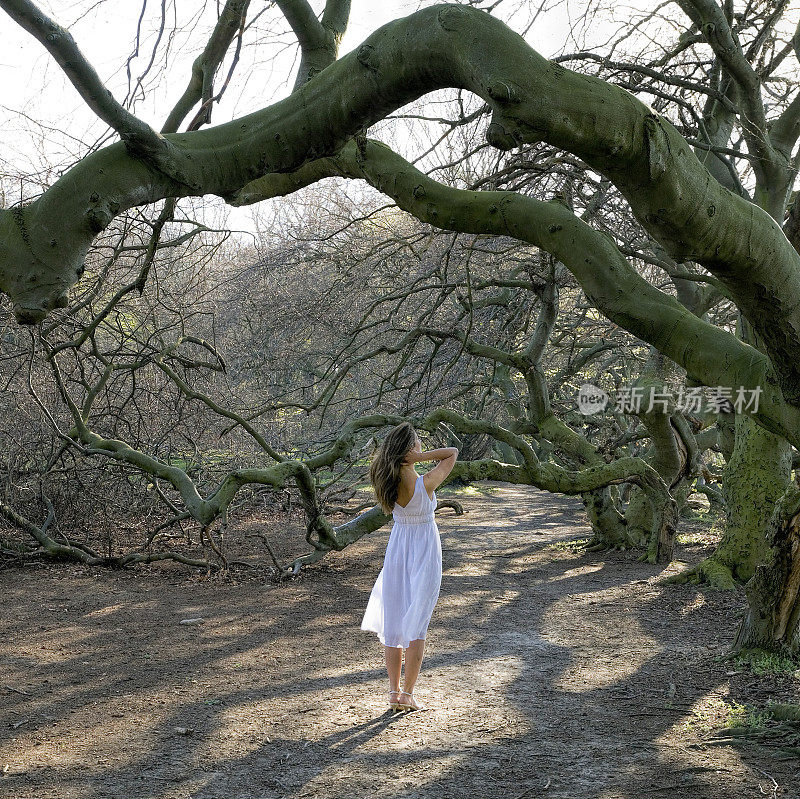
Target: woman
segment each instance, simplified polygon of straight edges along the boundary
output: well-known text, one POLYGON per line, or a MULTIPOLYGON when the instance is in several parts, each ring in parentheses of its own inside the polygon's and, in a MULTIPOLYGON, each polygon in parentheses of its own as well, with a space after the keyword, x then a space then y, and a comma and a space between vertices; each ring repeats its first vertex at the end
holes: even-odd
POLYGON ((376 632, 385 649, 385 659, 389 680, 389 703, 393 710, 420 710, 413 696, 413 690, 420 670, 428 625, 439 595, 442 573, 441 543, 434 515, 436 504, 435 490, 451 472, 458 454, 456 448, 443 448, 423 453, 420 441, 412 425, 406 422, 392 429, 376 453, 371 465, 370 478, 377 498, 385 513, 392 513, 394 520, 382 569, 375 581, 360 629, 376 632), (438 465, 422 476, 417 473, 413 464, 424 461, 439 461, 438 465), (405 648, 404 690, 400 690, 402 658, 405 648))

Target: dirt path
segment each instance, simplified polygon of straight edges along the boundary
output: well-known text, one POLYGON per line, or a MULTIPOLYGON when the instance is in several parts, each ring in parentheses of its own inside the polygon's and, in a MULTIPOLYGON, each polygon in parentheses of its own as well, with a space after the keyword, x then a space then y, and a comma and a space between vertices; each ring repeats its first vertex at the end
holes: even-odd
MULTIPOLYGON (((18 799, 269 799, 273 797, 543 797, 555 799, 742 799, 746 797, 800 797, 800 762, 776 759, 763 749, 710 745, 709 733, 731 703, 769 695, 798 698, 797 679, 753 676, 718 660, 730 644, 743 603, 741 595, 659 585, 662 568, 638 563, 629 553, 575 553, 565 542, 588 534, 578 501, 499 483, 483 495, 465 498, 466 516, 441 515, 444 576, 416 695, 428 711, 394 716, 385 709, 387 689, 379 641, 358 627, 389 536, 386 529, 285 585, 251 578, 234 584, 191 576, 174 565, 124 572, 58 566, 0 571, 0 796, 18 799), (188 618, 203 618, 203 624, 181 625, 188 618)), ((297 553, 297 536, 273 534, 273 545, 286 556, 297 553)), ((708 549, 702 543, 679 549, 678 558, 693 563, 708 549)))

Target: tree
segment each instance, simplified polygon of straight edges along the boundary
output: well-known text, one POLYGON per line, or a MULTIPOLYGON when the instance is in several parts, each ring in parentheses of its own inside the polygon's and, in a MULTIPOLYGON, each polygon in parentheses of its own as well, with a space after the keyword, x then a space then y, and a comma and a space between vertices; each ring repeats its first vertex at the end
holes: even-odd
MULTIPOLYGON (((784 81, 774 115, 767 106, 768 85, 785 59, 796 56, 799 32, 786 44, 774 33, 789 4, 759 7, 737 14, 731 2, 720 8, 713 0, 686 0, 679 5, 692 24, 662 63, 701 43, 713 53, 704 63, 706 104, 698 118, 706 140, 688 141, 669 119, 603 78, 574 72, 541 57, 500 21, 468 5, 436 5, 384 26, 352 54, 333 60, 350 3, 329 1, 319 22, 305 2, 278 2, 297 35, 303 53, 302 72, 291 96, 261 111, 205 130, 157 133, 111 98, 67 34, 24 0, 3 0, 0 5, 47 46, 95 112, 118 132, 121 140, 84 158, 30 204, 0 211, 0 287, 13 300, 18 321, 32 325, 66 302, 66 293, 77 280, 93 238, 126 209, 160 199, 216 194, 235 206, 283 195, 332 175, 365 180, 423 222, 454 231, 509 236, 544 250, 572 271, 588 298, 608 319, 651 345, 701 384, 761 391, 758 411, 743 424, 759 424, 773 439, 738 434, 740 446, 762 450, 738 476, 752 482, 755 469, 782 453, 778 485, 786 484, 788 443, 800 447, 800 367, 795 356, 800 335, 800 256, 797 250, 799 201, 791 192, 799 160, 800 100, 795 82, 784 81), (435 181, 381 143, 365 138, 365 129, 411 101, 442 88, 459 88, 479 96, 492 114, 485 138, 497 150, 509 151, 543 142, 577 156, 587 168, 613 182, 644 231, 675 265, 696 264, 710 275, 681 270, 678 279, 709 281, 735 304, 743 319, 742 337, 713 325, 689 306, 643 279, 613 238, 592 227, 562 202, 544 201, 512 191, 458 188, 435 181), (752 167, 752 193, 736 177, 735 161, 744 157, 752 167), (744 151, 728 142, 736 129, 744 151)), ((664 493, 664 480, 643 462, 590 466, 570 475, 548 473, 522 438, 484 422, 447 417, 465 432, 488 432, 522 454, 526 470, 562 490, 591 491, 634 476, 651 491, 664 493)), ((84 445, 144 463, 140 457, 92 432, 77 419, 74 437, 84 445)), ((202 514, 216 510, 166 466, 148 463, 157 476, 171 481, 202 514)), ((795 595, 800 572, 792 567, 763 604, 795 595)), ((777 629, 771 640, 797 648, 797 623, 777 629)), ((247 3, 227 3, 224 13, 243 20, 247 3)), ((280 474, 303 475, 302 467, 279 461, 280 474)), ((477 473, 512 475, 506 467, 480 466, 477 473)), ((758 533, 764 517, 744 526, 758 533)), ((785 539, 775 550, 786 561, 785 539)), ((764 493, 762 508, 775 501, 764 493)))

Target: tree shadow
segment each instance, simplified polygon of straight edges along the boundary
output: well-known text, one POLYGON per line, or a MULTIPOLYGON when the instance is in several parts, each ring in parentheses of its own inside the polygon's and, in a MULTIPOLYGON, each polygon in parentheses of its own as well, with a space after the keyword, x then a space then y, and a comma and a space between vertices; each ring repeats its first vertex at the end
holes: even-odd
MULTIPOLYGON (((64 570, 65 586, 21 575, 16 596, 35 590, 40 607, 17 618, 0 620, 8 679, 27 694, 4 691, 5 719, 31 721, 13 731, 4 723, 0 754, 10 758, 21 748, 35 753, 36 737, 69 738, 71 750, 61 757, 44 757, 23 774, 14 766, 0 784, 21 799, 49 797, 227 797, 401 795, 516 797, 520 794, 567 799, 629 799, 665 795, 678 799, 735 799, 757 793, 760 773, 768 765, 760 755, 720 748, 708 751, 690 725, 682 741, 676 730, 693 719, 692 708, 725 685, 725 667, 714 659, 727 648, 734 626, 725 617, 739 612, 740 596, 702 594, 691 586, 660 586, 654 582, 662 567, 637 563, 629 554, 572 552, 560 545, 586 533, 579 500, 518 488, 481 499, 483 511, 442 525, 445 576, 420 684, 436 697, 431 711, 393 716, 385 707, 385 672, 375 636, 357 629, 384 546, 380 535, 361 549, 373 554, 367 568, 355 548, 293 585, 271 588, 202 586, 187 596, 186 584, 132 574, 99 579, 88 569, 75 586, 74 570, 64 570), (78 714, 86 742, 70 737, 69 726, 78 714), (180 619, 205 616, 204 626, 180 626, 180 619), (365 661, 366 641, 376 657, 365 661)), ((795 777, 788 765, 769 772, 785 786, 795 777)))

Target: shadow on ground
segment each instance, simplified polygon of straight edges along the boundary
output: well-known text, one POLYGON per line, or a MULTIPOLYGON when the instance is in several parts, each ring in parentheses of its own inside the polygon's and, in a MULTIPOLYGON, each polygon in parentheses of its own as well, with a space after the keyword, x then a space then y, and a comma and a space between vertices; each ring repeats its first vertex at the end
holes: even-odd
MULTIPOLYGON (((429 710, 394 716, 384 709, 387 690, 380 643, 358 627, 389 536, 383 529, 291 583, 280 586, 252 579, 236 584, 190 577, 173 565, 124 573, 71 567, 0 571, 4 602, 1 633, 0 795, 18 799, 130 797, 142 799, 394 796, 615 799, 668 796, 674 799, 739 799, 750 796, 800 796, 797 762, 778 760, 768 752, 711 745, 708 732, 730 695, 730 666, 720 659, 730 644, 743 603, 741 593, 702 593, 689 586, 662 586, 663 567, 638 563, 631 553, 583 553, 569 548, 568 541, 588 536, 580 501, 500 483, 494 492, 464 499, 467 515, 441 517, 444 566, 442 592, 432 622, 417 696, 429 710)), ((679 556, 694 561, 704 553, 683 551, 679 556)))

